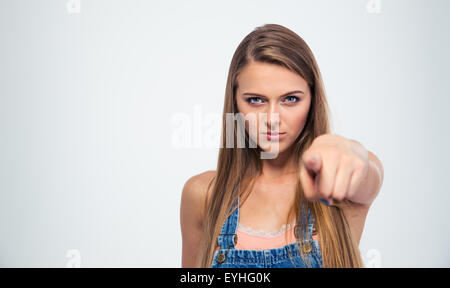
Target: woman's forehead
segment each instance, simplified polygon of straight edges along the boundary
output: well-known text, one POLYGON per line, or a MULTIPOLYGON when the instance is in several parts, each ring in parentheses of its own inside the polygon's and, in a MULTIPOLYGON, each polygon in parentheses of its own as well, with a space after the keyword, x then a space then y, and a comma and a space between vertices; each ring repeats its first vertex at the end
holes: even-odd
POLYGON ((300 75, 286 68, 279 65, 267 63, 251 63, 245 67, 237 77, 239 93, 256 93, 266 95, 275 95, 277 96, 285 93, 289 91, 299 90, 307 92, 308 84, 300 75))

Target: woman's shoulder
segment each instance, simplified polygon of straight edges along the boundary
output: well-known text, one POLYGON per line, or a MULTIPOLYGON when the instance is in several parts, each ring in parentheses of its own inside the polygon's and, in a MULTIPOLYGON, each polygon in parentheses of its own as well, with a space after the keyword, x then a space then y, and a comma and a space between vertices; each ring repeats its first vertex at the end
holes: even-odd
POLYGON ((187 190, 192 191, 192 190, 197 191, 194 193, 201 193, 201 192, 205 193, 208 186, 212 183, 215 178, 216 174, 216 170, 209 170, 192 176, 187 180, 184 186, 187 190))
POLYGON ((214 184, 216 174, 216 170, 210 170, 194 175, 189 178, 184 185, 182 193, 182 198, 186 201, 182 201, 192 207, 203 207, 203 205, 199 205, 205 203, 206 198, 212 189, 207 189, 214 184))
POLYGON ((216 170, 207 170, 207 171, 194 175, 190 178, 188 180, 198 181, 202 182, 211 180, 212 178, 216 176, 216 170))

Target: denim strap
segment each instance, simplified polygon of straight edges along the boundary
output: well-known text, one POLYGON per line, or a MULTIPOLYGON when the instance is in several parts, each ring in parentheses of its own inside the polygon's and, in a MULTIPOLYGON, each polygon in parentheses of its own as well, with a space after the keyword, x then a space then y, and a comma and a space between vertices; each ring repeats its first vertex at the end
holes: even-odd
MULTIPOLYGON (((238 240, 234 237, 238 237, 236 235, 236 231, 238 222, 239 212, 239 206, 238 206, 234 212, 228 217, 222 227, 221 234, 219 234, 218 239, 218 243, 222 249, 234 248, 235 241, 238 240)), ((239 197, 238 198, 229 211, 230 213, 236 205, 239 205, 239 197)))

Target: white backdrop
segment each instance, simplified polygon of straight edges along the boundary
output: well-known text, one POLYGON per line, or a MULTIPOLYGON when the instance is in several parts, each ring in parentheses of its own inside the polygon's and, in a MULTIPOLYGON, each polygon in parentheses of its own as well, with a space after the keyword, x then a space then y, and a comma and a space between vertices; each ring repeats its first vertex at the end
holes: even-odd
POLYGON ((385 176, 383 187, 368 216, 359 248, 368 267, 450 267, 450 247, 448 168, 450 140, 447 124, 449 120, 450 13, 450 0, 435 0, 247 1, 131 1, 91 0, 45 1, 1 0, 0 6, 0 267, 181 267, 181 235, 179 223, 179 209, 182 187, 188 178, 203 171, 215 169, 226 79, 231 58, 239 42, 256 27, 268 23, 282 24, 303 37, 313 51, 322 73, 331 110, 333 132, 359 141, 378 156, 384 164, 385 176), (180 119, 189 120, 188 125, 180 126, 180 119))

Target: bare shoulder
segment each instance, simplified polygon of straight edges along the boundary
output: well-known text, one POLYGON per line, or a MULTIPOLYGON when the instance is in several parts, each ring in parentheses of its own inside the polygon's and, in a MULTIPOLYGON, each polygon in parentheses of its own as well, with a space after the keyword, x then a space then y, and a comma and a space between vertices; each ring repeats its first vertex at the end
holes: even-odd
POLYGON ((180 220, 182 239, 182 267, 197 267, 197 255, 199 252, 201 239, 202 227, 205 211, 205 200, 210 190, 208 188, 210 184, 212 185, 215 178, 215 171, 208 171, 195 175, 189 178, 184 185, 182 192, 180 210, 180 220))
POLYGON ((211 170, 195 175, 189 178, 186 182, 183 187, 181 198, 181 205, 180 209, 181 215, 181 223, 183 227, 186 222, 189 222, 188 226, 193 226, 200 227, 202 222, 204 218, 205 210, 204 212, 206 198, 211 191, 211 189, 207 189, 214 183, 216 172, 217 171, 211 170))
POLYGON ((184 197, 187 201, 194 205, 194 207, 199 207, 198 204, 203 204, 208 194, 211 190, 207 189, 214 184, 216 174, 216 170, 209 170, 202 173, 193 176, 188 179, 184 185, 182 194, 182 198, 184 197))
POLYGON ((216 171, 214 170, 209 170, 193 176, 188 179, 185 185, 192 186, 201 186, 208 185, 213 179, 216 175, 216 171))

